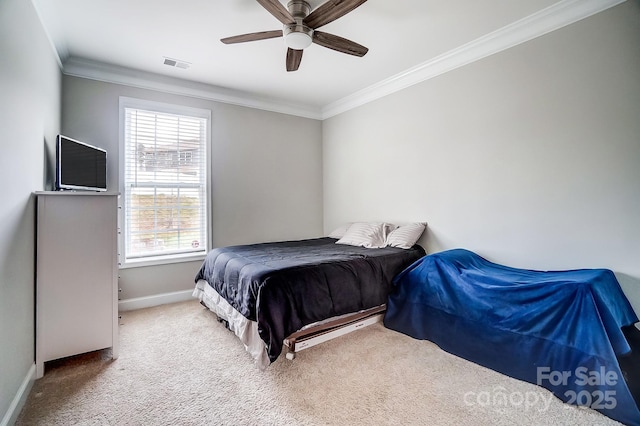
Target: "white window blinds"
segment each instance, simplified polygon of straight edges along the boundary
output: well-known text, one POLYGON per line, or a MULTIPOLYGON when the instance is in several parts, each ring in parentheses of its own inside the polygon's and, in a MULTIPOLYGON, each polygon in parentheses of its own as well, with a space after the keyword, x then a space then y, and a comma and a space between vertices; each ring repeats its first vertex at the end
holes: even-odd
POLYGON ((208 119, 142 109, 124 107, 124 261, 128 261, 178 255, 207 253, 207 216, 206 159, 207 133, 208 119))

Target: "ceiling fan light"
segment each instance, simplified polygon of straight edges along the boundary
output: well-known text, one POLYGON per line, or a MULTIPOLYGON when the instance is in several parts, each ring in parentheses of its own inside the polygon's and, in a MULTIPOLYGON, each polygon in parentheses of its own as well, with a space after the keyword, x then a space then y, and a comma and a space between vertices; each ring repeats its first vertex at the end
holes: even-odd
POLYGON ((290 48, 296 50, 301 50, 311 45, 313 40, 313 29, 310 28, 303 24, 299 23, 300 24, 286 25, 284 26, 283 31, 285 45, 290 48))
POLYGON ((285 36, 285 42, 286 46, 292 49, 299 50, 309 47, 312 43, 312 37, 305 33, 296 32, 292 32, 285 36))

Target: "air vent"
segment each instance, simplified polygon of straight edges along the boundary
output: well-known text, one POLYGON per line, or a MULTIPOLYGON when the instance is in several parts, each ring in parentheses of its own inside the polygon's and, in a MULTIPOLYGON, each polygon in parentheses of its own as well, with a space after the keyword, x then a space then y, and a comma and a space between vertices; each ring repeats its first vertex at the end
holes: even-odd
POLYGON ((179 60, 166 57, 164 57, 164 65, 166 65, 183 69, 188 69, 191 65, 191 63, 184 61, 179 60))

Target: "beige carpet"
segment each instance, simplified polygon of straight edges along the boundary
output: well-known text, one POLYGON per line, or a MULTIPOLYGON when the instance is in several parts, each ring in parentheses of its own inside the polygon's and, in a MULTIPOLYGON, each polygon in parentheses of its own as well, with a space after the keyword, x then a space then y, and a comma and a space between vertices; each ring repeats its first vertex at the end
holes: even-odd
POLYGON ((194 301, 124 313, 120 330, 121 354, 118 360, 110 361, 108 350, 47 364, 46 376, 36 382, 18 420, 17 425, 596 425, 619 424, 594 411, 565 405, 542 388, 515 380, 446 353, 430 342, 415 340, 377 324, 301 352, 293 362, 281 357, 264 372, 257 370, 237 338, 216 321, 215 316, 194 301))

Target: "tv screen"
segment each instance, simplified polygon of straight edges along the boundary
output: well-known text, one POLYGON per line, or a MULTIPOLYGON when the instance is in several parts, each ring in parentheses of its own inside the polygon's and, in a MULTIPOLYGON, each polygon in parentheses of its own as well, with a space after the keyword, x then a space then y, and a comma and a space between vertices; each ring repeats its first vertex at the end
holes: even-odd
POLYGON ((63 190, 67 189, 78 190, 106 191, 107 187, 106 160, 107 154, 105 150, 75 140, 62 135, 58 135, 56 149, 56 190, 63 190))

